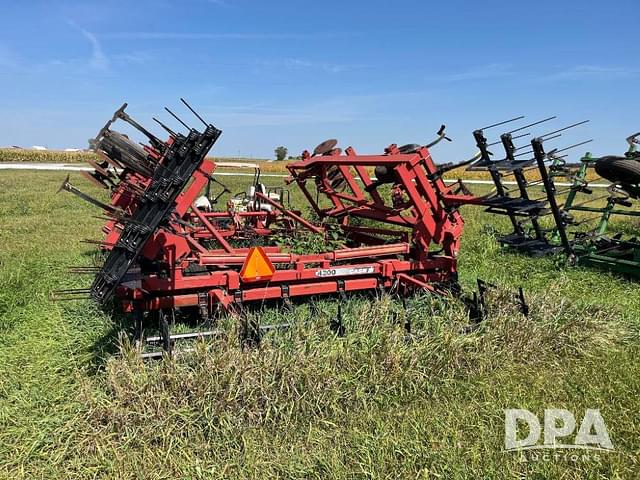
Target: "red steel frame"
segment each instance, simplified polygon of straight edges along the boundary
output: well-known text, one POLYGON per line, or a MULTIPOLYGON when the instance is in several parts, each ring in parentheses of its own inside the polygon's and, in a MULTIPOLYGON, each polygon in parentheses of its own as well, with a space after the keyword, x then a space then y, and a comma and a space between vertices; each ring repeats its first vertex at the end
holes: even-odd
MULTIPOLYGON (((354 247, 317 254, 299 255, 284 252, 277 246, 264 247, 264 252, 276 268, 270 280, 243 281, 239 273, 250 249, 233 247, 233 241, 247 232, 247 221, 254 236, 268 236, 279 228, 291 229, 294 224, 315 233, 323 233, 326 226, 316 225, 264 195, 258 194, 257 199, 274 207, 272 212, 260 210, 236 212, 230 204, 225 212, 202 212, 193 205, 216 168, 213 162, 205 159, 196 171, 191 182, 175 201, 174 216, 167 226, 157 230, 146 244, 139 260, 140 274, 133 274, 117 288, 116 294, 127 312, 183 307, 201 307, 212 313, 219 305, 226 309, 238 303, 314 295, 401 287, 407 290, 424 289, 441 292, 449 284, 457 282, 456 259, 464 223, 456 205, 476 202, 474 197, 453 194, 441 178, 427 148, 422 146, 412 153, 401 153, 396 145, 389 145, 381 155, 359 155, 351 147, 342 152, 337 148, 323 155, 304 153, 302 160, 288 165, 291 176, 319 217, 334 220, 354 247), (385 166, 390 176, 392 203, 384 201, 383 183, 371 176, 372 167, 385 166), (330 204, 323 208, 307 182, 312 180, 318 193, 330 204), (220 226, 219 220, 226 220, 226 226, 220 226), (340 187, 334 188, 339 178, 340 187)), ((112 204, 126 214, 136 209, 136 194, 148 186, 149 178, 131 172, 112 192, 112 204)), ((121 229, 115 218, 105 225, 103 248, 107 250, 117 242, 121 229)))

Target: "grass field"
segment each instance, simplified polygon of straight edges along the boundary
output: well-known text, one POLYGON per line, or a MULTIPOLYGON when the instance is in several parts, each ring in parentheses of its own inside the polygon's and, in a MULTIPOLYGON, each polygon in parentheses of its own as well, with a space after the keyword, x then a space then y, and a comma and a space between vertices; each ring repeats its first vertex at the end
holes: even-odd
MULTIPOLYGON (((640 358, 639 353, 640 287, 632 281, 601 272, 565 266, 559 259, 532 259, 503 252, 491 236, 495 229, 506 230, 506 223, 471 207, 463 209, 466 225, 459 267, 462 285, 470 291, 477 276, 505 287, 494 294, 490 316, 477 332, 463 333, 467 320, 459 302, 427 296, 413 298, 406 313, 393 298, 352 298, 343 306, 348 335, 335 338, 326 326, 338 307, 333 299, 298 305, 289 314, 272 307, 262 312, 265 323, 291 319, 294 328, 267 336, 259 350, 242 352, 238 345, 234 318, 221 321, 226 334, 209 349, 178 360, 143 363, 117 341, 123 320, 103 312, 88 302, 51 303, 48 296, 55 289, 86 286, 91 278, 71 277, 64 268, 91 263, 94 249, 78 240, 98 237, 102 221, 92 217, 101 213, 68 194, 55 194, 66 172, 0 172, 0 478, 438 478, 631 479, 640 477, 640 358), (504 452, 504 408, 527 408, 541 417, 545 408, 567 408, 580 419, 587 408, 600 408, 616 451, 593 459, 574 461, 564 458, 524 462, 517 454, 504 452), (530 318, 521 317, 505 298, 510 288, 523 285, 532 308, 530 318), (406 315, 411 318, 415 336, 407 343, 400 325, 406 315)), ((78 178, 74 180, 88 192, 100 194, 78 178)), ((638 230, 638 222, 625 228, 638 230)))

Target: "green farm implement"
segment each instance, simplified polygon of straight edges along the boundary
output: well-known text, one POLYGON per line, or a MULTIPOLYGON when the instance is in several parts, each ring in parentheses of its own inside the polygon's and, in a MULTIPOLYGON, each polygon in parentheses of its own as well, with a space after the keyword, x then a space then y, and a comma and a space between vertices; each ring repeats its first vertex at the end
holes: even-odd
POLYGON ((586 122, 578 123, 531 139, 531 150, 521 154, 515 152, 525 147, 515 147, 513 140, 528 134, 511 136, 520 129, 500 135, 500 141, 488 145, 482 131, 473 132, 483 160, 471 166, 470 170, 485 170, 490 173, 496 189, 494 205, 490 205, 487 212, 508 215, 514 232, 497 237, 500 244, 509 249, 536 256, 564 253, 571 265, 593 266, 640 278, 640 245, 637 222, 619 223, 618 217, 640 218, 640 153, 638 149, 640 132, 626 138, 630 148, 623 155, 595 157, 588 153, 582 157, 578 166, 569 165, 563 152, 591 141, 581 142, 565 148, 545 151, 545 142, 561 136, 560 132, 586 122), (493 160, 487 147, 500 143, 506 152, 503 160, 493 160), (591 181, 590 171, 594 171, 599 177, 591 181), (515 184, 518 188, 508 189, 508 183, 515 184), (511 182, 503 180, 511 175, 515 181, 511 182), (531 153, 531 158, 517 159, 531 153))

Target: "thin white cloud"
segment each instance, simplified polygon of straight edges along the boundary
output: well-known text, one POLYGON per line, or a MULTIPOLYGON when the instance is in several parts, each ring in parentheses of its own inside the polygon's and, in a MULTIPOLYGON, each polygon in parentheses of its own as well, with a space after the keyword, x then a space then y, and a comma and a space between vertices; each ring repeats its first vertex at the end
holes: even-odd
POLYGON ((353 121, 357 114, 351 109, 343 105, 337 105, 333 102, 324 102, 312 103, 301 106, 267 106, 260 108, 252 108, 218 107, 209 115, 209 109, 203 110, 208 117, 215 118, 216 122, 228 128, 236 128, 252 126, 282 126, 321 123, 337 123, 353 121))
POLYGON ((153 57, 150 53, 143 50, 117 53, 107 56, 104 51, 101 43, 95 34, 81 27, 72 20, 66 19, 67 24, 82 35, 90 46, 90 55, 66 58, 48 58, 43 61, 35 61, 29 62, 25 59, 18 56, 15 51, 0 43, 0 68, 4 69, 3 73, 11 72, 13 74, 17 73, 23 75, 55 75, 110 74, 113 67, 128 65, 144 65, 149 63, 153 57))
POLYGON ((295 58, 284 58, 280 59, 261 60, 256 63, 260 66, 278 68, 282 68, 288 70, 294 70, 299 71, 304 70, 317 71, 329 73, 338 73, 358 67, 357 65, 344 65, 312 61, 295 58))
POLYGON ((443 78, 449 81, 454 81, 477 80, 487 79, 510 76, 514 74, 512 66, 504 64, 492 63, 491 64, 481 65, 463 72, 444 75, 443 78))
POLYGON ((241 40, 280 40, 303 39, 326 38, 337 38, 357 35, 354 33, 326 33, 322 32, 305 34, 306 33, 279 33, 257 32, 228 32, 224 33, 196 32, 144 32, 109 32, 100 34, 101 38, 121 39, 130 40, 214 40, 218 39, 241 40))
POLYGON ((151 53, 143 51, 131 51, 133 52, 118 53, 110 54, 109 59, 110 63, 116 64, 129 65, 144 65, 150 63, 154 57, 151 53))
POLYGON ((391 91, 377 93, 331 96, 303 102, 292 102, 286 105, 282 105, 278 103, 255 103, 243 105, 199 105, 200 109, 206 118, 214 118, 215 122, 228 128, 239 128, 259 126, 285 126, 307 124, 329 124, 353 122, 365 118, 371 120, 381 107, 398 104, 398 102, 413 101, 435 95, 432 91, 423 92, 419 91, 391 91))
POLYGON ((68 23, 80 32, 91 45, 92 51, 88 62, 89 66, 97 70, 104 71, 109 70, 110 63, 108 58, 103 51, 101 43, 95 35, 79 26, 74 22, 69 20, 68 23))
POLYGON ((541 77, 542 80, 557 81, 567 80, 568 81, 593 79, 591 80, 606 80, 635 77, 640 75, 640 69, 634 68, 591 65, 579 65, 557 71, 546 76, 541 77))
POLYGON ((102 49, 100 43, 95 36, 91 33, 82 29, 81 28, 81 33, 88 39, 92 46, 92 54, 89 62, 92 67, 101 70, 107 70, 109 67, 109 61, 102 49))

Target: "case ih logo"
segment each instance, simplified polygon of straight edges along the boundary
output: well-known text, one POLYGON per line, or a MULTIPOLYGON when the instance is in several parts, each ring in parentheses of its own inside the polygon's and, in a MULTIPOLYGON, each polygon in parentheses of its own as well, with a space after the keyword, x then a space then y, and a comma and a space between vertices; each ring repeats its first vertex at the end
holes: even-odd
POLYGON ((332 277, 336 276, 357 275, 373 273, 375 269, 370 266, 365 267, 349 268, 340 268, 326 269, 318 270, 315 274, 316 277, 332 277))
POLYGON ((505 414, 505 452, 552 449, 570 449, 591 450, 599 452, 609 452, 614 450, 603 418, 598 409, 587 409, 576 433, 577 420, 570 411, 563 409, 545 409, 542 426, 538 416, 525 409, 506 409, 505 414), (525 430, 525 424, 528 430, 524 436, 525 430))

